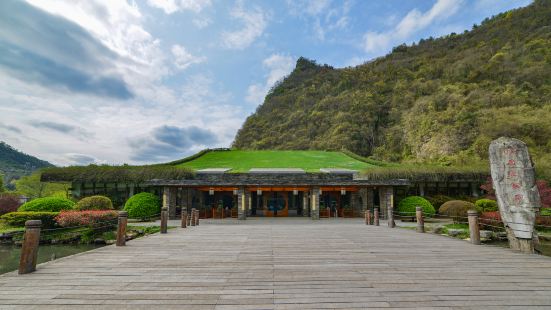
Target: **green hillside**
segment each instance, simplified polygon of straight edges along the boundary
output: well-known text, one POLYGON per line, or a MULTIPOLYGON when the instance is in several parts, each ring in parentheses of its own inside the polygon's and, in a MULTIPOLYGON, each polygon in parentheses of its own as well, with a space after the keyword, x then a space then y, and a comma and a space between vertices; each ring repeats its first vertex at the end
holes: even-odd
POLYGON ((35 157, 28 155, 17 150, 5 143, 0 141, 0 174, 4 176, 4 184, 8 187, 14 189, 10 184, 11 180, 16 179, 25 175, 29 175, 36 170, 45 167, 52 167, 53 165, 46 161, 41 160, 35 157))
POLYGON ((308 149, 337 150, 346 149, 358 154, 388 161, 433 162, 448 164, 462 164, 486 159, 489 141, 500 136, 516 137, 528 143, 533 154, 540 166, 551 161, 551 91, 551 0, 538 0, 527 7, 500 14, 484 21, 463 34, 453 34, 437 39, 427 38, 412 46, 402 45, 394 48, 391 54, 353 68, 335 69, 327 65, 319 65, 305 58, 300 58, 293 72, 270 91, 262 105, 246 121, 236 136, 233 146, 240 149, 308 149))
POLYGON ((177 165, 179 167, 184 167, 196 170, 210 168, 232 168, 231 172, 246 172, 253 168, 301 168, 308 172, 320 172, 319 168, 337 168, 359 170, 363 170, 373 166, 373 165, 353 158, 341 152, 309 151, 257 151, 229 150, 227 151, 209 151, 200 156, 189 161, 184 162, 177 165))

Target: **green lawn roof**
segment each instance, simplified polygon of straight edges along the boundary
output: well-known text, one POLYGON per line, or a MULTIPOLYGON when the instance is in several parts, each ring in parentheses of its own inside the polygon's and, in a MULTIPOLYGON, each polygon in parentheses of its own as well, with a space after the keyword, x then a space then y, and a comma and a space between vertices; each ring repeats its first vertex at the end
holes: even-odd
POLYGON ((185 167, 197 170, 211 168, 231 168, 231 172, 247 172, 252 168, 301 168, 308 172, 320 172, 320 168, 336 168, 358 170, 363 170, 374 165, 353 158, 341 152, 319 151, 288 151, 266 150, 222 150, 220 151, 210 151, 203 154, 188 161, 181 162, 176 165, 178 167, 185 167))

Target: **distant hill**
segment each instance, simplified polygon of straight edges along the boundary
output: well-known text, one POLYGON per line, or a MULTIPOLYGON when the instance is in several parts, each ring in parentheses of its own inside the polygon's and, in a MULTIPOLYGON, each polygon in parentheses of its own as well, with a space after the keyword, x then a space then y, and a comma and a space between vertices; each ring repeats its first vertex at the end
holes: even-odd
POLYGON ((54 167, 51 163, 23 153, 17 150, 5 143, 0 141, 0 172, 4 177, 4 183, 9 189, 11 180, 16 179, 22 176, 31 174, 33 172, 38 169, 46 167, 54 167))
POLYGON ((518 138, 528 143, 534 156, 542 163, 551 163, 551 66, 551 0, 536 0, 529 6, 503 13, 488 19, 461 34, 454 33, 438 39, 424 39, 412 46, 399 45, 390 54, 353 68, 338 69, 303 58, 299 59, 293 72, 270 91, 262 105, 247 119, 235 138, 234 147, 244 149, 290 149, 349 150, 360 155, 388 161, 427 161, 447 164, 464 163, 486 159, 488 143, 493 139, 504 135, 518 138))

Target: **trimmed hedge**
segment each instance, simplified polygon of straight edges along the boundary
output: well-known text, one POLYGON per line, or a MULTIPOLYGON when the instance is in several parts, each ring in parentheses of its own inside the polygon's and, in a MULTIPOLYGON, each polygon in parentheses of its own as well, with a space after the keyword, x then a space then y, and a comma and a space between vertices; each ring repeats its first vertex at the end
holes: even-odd
POLYGON ((20 212, 58 212, 62 210, 73 210, 75 203, 69 199, 58 197, 46 197, 44 198, 38 198, 30 201, 22 205, 18 210, 20 212))
POLYGON ((445 203, 440 207, 439 212, 440 214, 452 217, 456 220, 460 219, 466 221, 467 215, 468 210, 475 210, 481 213, 481 209, 477 207, 472 203, 467 201, 457 200, 453 200, 445 203))
POLYGON ((435 210, 432 204, 426 199, 422 197, 418 196, 410 196, 405 198, 400 201, 397 207, 398 212, 403 216, 415 216, 416 207, 422 207, 425 216, 431 216, 435 214, 435 210))
POLYGON ((12 212, 2 215, 0 218, 8 224, 12 226, 17 226, 19 227, 24 226, 26 221, 31 220, 42 220, 42 228, 53 228, 57 226, 57 223, 55 219, 59 212, 12 212))
POLYGON ((498 211, 498 206, 496 201, 495 200, 487 199, 480 199, 475 202, 475 205, 477 209, 477 210, 481 210, 481 212, 491 212, 498 211))
POLYGON ((147 192, 143 192, 130 197, 124 206, 124 210, 128 212, 128 217, 135 219, 141 219, 143 220, 148 219, 160 213, 161 209, 160 199, 155 195, 147 192))
POLYGON ((112 202, 110 198, 103 196, 98 195, 82 198, 75 206, 75 210, 83 211, 84 210, 113 210, 113 206, 112 202))

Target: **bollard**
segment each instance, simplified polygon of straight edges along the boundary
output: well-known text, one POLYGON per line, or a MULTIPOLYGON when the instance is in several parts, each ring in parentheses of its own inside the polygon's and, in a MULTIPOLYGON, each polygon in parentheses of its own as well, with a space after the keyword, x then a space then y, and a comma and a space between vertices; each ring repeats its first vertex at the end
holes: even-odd
POLYGON ((472 244, 479 245, 481 244, 480 239, 480 233, 478 219, 478 212, 475 210, 468 210, 468 221, 469 225, 470 239, 472 244))
POLYGON ((417 232, 421 233, 425 233, 424 224, 423 211, 422 207, 416 207, 416 211, 417 227, 417 232))
POLYGON ((374 224, 375 226, 379 226, 379 210, 377 207, 374 211, 374 224))
POLYGON ((364 213, 365 223, 367 225, 369 225, 369 211, 367 210, 366 209, 364 213))
POLYGON ((126 240, 126 233, 127 227, 128 213, 125 211, 120 211, 118 215, 118 225, 117 229, 116 246, 125 246, 126 240))
POLYGON ((370 210, 368 210, 368 223, 369 225, 373 225, 373 212, 370 210))
POLYGON ((387 223, 389 228, 395 228, 394 214, 393 212, 394 210, 392 205, 389 205, 387 209, 388 219, 387 223))
POLYGON ((161 212, 161 216, 160 233, 162 234, 166 234, 167 232, 167 228, 168 212, 168 208, 166 207, 162 207, 161 212))
POLYGON ((40 238, 40 233, 42 222, 39 220, 29 220, 25 222, 25 230, 21 253, 18 274, 25 274, 30 273, 36 270, 37 258, 39 244, 40 238))
POLYGON ((191 211, 191 226, 195 226, 196 224, 195 218, 196 216, 196 210, 194 207, 191 211))
POLYGON ((187 215, 187 210, 183 209, 182 208, 181 215, 181 226, 182 228, 186 228, 187 226, 187 220, 188 222, 187 215))
POLYGON ((195 226, 199 226, 200 212, 199 210, 196 210, 196 214, 195 219, 196 223, 195 226))

